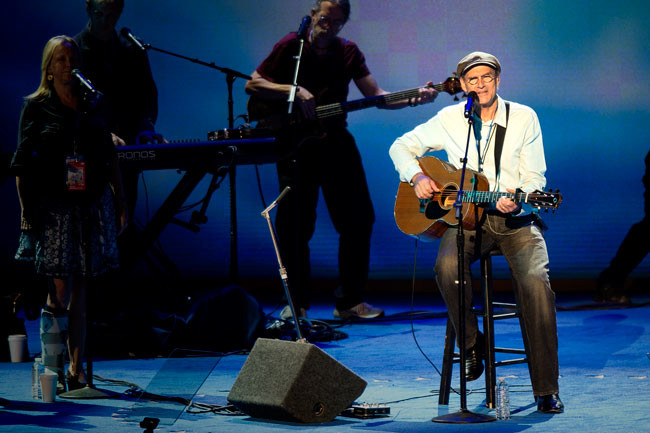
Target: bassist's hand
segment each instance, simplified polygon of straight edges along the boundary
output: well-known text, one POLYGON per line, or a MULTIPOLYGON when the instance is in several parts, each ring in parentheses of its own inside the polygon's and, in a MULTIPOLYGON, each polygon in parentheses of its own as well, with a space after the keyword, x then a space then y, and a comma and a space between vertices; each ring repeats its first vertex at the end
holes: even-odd
POLYGON ((314 96, 306 89, 304 87, 298 86, 295 96, 295 100, 299 105, 302 113, 305 118, 310 119, 316 117, 316 110, 315 100, 314 96))
POLYGON ((438 93, 433 87, 433 82, 429 81, 425 86, 419 89, 419 95, 415 102, 415 105, 419 105, 433 102, 437 98, 438 93))
POLYGON ((421 172, 414 175, 410 182, 414 185, 414 189, 416 196, 420 199, 427 199, 432 197, 434 193, 439 192, 439 190, 435 183, 431 178, 421 172))
POLYGON ((118 147, 122 146, 126 146, 126 142, 121 138, 115 134, 113 133, 111 133, 111 138, 114 145, 114 146, 118 147))

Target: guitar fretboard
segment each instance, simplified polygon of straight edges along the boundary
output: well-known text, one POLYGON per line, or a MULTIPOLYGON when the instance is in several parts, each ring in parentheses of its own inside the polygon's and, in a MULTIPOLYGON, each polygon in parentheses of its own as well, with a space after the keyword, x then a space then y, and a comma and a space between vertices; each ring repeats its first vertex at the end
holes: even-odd
POLYGON ((478 203, 494 203, 498 201, 501 197, 505 197, 510 198, 517 203, 522 202, 526 203, 529 193, 514 193, 494 191, 464 191, 463 196, 463 202, 478 203))
MULTIPOLYGON (((534 207, 557 207, 561 200, 561 196, 557 193, 538 191, 528 193, 524 192, 515 192, 515 193, 495 191, 463 191, 463 203, 496 203, 502 197, 506 197, 511 199, 516 203, 527 203, 534 207)), ((442 193, 446 198, 455 200, 457 195, 457 191, 447 191, 442 193)))

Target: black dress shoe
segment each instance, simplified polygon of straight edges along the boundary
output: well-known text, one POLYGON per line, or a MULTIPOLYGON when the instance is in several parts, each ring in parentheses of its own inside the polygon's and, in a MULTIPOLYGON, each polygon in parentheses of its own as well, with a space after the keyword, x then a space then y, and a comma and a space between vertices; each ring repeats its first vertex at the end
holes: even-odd
POLYGON ((474 381, 480 377, 484 370, 483 360, 484 356, 483 341, 483 335, 479 333, 477 336, 477 340, 474 346, 466 351, 465 360, 465 373, 466 381, 474 381))
POLYGON ((538 411, 545 413, 562 413, 564 410, 564 405, 560 399, 559 394, 555 393, 550 395, 540 396, 536 397, 538 409, 538 411))

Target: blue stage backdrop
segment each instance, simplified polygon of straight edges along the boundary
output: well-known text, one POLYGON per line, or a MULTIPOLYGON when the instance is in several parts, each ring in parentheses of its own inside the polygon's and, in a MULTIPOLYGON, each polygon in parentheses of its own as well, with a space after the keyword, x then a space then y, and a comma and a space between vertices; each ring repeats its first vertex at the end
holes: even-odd
MULTIPOLYGON (((631 224, 643 218, 643 160, 650 147, 650 129, 645 126, 650 112, 648 77, 649 7, 642 1, 613 2, 601 0, 523 2, 514 0, 445 2, 426 0, 380 1, 352 0, 352 16, 340 35, 360 44, 372 73, 384 89, 394 91, 412 88, 429 81, 442 82, 454 71, 458 60, 470 51, 481 50, 496 54, 503 66, 500 96, 532 106, 540 117, 546 150, 548 187, 560 189, 565 198, 558 212, 545 218, 550 228, 547 232, 552 278, 593 278, 611 259, 631 224)), ((127 1, 118 27, 126 26, 151 45, 250 74, 280 37, 295 30, 312 5, 311 0, 127 1)), ((433 104, 396 111, 371 109, 349 114, 349 124, 360 148, 377 216, 372 243, 371 279, 410 278, 415 242, 400 232, 393 221, 393 207, 398 178, 387 152, 394 138, 424 121, 446 105, 455 103, 450 95, 442 94, 433 104)), ((76 35, 87 22, 83 0, 34 0, 5 3, 1 29, 4 50, 0 130, 3 151, 14 151, 22 97, 38 85, 41 51, 47 39, 56 34, 76 35)), ((208 132, 227 127, 227 87, 223 73, 153 51, 149 55, 160 96, 160 113, 156 128, 169 139, 205 139, 208 132)), ((197 234, 171 224, 159 239, 164 250, 187 275, 227 276, 229 259, 229 187, 226 180, 210 202, 208 221, 197 234)), ((240 275, 247 277, 275 277, 277 265, 267 225, 260 213, 263 207, 253 166, 237 168, 240 275)), ((336 276, 338 237, 321 202, 316 234, 311 244, 314 276, 327 278, 336 276)), ((171 170, 145 173, 136 215, 145 224, 182 175, 171 170)), ((18 235, 19 209, 12 180, 2 183, 2 264, 10 264, 18 235)), ((418 278, 430 278, 437 249, 436 242, 418 247, 418 278)), ((279 193, 274 165, 258 166, 266 204, 279 193)), ((247 98, 242 79, 234 83, 234 115, 245 114, 247 98)), ((202 198, 209 183, 205 178, 188 201, 202 198)), ((649 276, 650 261, 646 260, 635 272, 635 276, 649 276)), ((498 276, 506 275, 505 265, 500 265, 498 276)), ((361 97, 355 87, 349 97, 361 97)), ((187 221, 189 212, 178 216, 187 221)))

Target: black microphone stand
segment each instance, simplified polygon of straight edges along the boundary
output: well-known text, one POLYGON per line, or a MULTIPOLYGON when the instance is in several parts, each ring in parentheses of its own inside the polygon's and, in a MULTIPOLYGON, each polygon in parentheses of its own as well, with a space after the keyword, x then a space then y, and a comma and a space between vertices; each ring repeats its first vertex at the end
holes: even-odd
MULTIPOLYGON (((87 282, 95 280, 87 276, 90 275, 90 230, 87 212, 83 212, 82 237, 81 241, 85 248, 86 255, 85 258, 87 281, 83 300, 86 313, 85 322, 86 334, 84 337, 84 355, 86 363, 86 376, 87 384, 83 387, 73 390, 67 391, 58 395, 59 398, 68 399, 92 399, 117 398, 121 395, 113 391, 96 388, 93 382, 93 340, 94 320, 92 305, 95 303, 88 299, 90 291, 87 282)), ((76 127, 77 135, 79 132, 79 121, 83 118, 87 118, 94 109, 102 102, 103 94, 95 89, 91 86, 86 87, 81 87, 82 101, 76 121, 76 127)), ((82 362, 82 358, 78 361, 82 362)))
POLYGON ((493 416, 472 412, 467 409, 465 364, 466 360, 465 325, 465 278, 463 214, 462 210, 464 193, 463 189, 465 176, 467 169, 468 151, 472 128, 474 123, 473 119, 474 101, 470 101, 470 105, 468 121, 468 132, 464 158, 461 160, 462 166, 460 183, 456 200, 454 204, 456 218, 458 222, 457 238, 458 264, 458 287, 459 309, 459 325, 458 332, 459 336, 460 368, 460 410, 456 412, 439 416, 432 419, 433 422, 448 423, 476 423, 494 421, 497 419, 493 416))
MULTIPOLYGON (((236 78, 240 78, 251 81, 252 77, 232 69, 218 66, 211 62, 210 63, 155 47, 147 43, 142 43, 143 47, 148 50, 150 49, 156 51, 192 62, 197 64, 215 69, 225 74, 228 91, 228 129, 234 129, 234 118, 233 107, 234 103, 233 96, 233 84, 236 78)), ((230 213, 230 262, 229 275, 232 283, 238 282, 238 257, 237 234, 236 188, 236 167, 234 163, 229 169, 230 213)), ((214 183, 214 178, 211 183, 214 183)))
MULTIPOLYGON (((293 178, 291 182, 291 186, 286 186, 281 193, 276 202, 292 189, 294 189, 294 202, 298 204, 302 196, 302 162, 298 154, 299 148, 299 132, 296 127, 290 129, 289 135, 292 149, 296 156, 292 158, 293 164, 290 169, 293 173, 293 178)), ((297 53, 294 57, 295 63, 292 86, 287 99, 288 105, 288 115, 292 115, 295 97, 298 86, 297 82, 305 38, 305 33, 307 29, 303 29, 303 25, 307 24, 304 17, 298 32, 299 47, 297 53)), ((298 341, 306 342, 301 333, 299 323, 298 315, 291 297, 287 280, 286 271, 281 262, 280 254, 276 242, 275 235, 272 231, 273 240, 276 247, 277 258, 280 265, 280 272, 282 277, 287 301, 294 319, 298 341)), ((295 221, 297 225, 292 229, 298 234, 295 236, 301 236, 302 232, 302 226, 304 219, 301 211, 296 209, 295 221)), ((300 252, 296 243, 292 242, 291 246, 293 253, 294 260, 299 256, 300 252)), ((268 220, 268 211, 274 206, 272 205, 264 211, 268 220)), ((272 227, 269 219, 269 227, 272 229, 272 227)))
POLYGON ((294 58, 296 61, 291 89, 287 100, 288 102, 288 114, 291 115, 293 110, 293 105, 295 98, 296 91, 298 87, 297 81, 300 65, 304 43, 304 36, 300 34, 300 28, 298 37, 299 41, 299 47, 297 55, 294 58))

